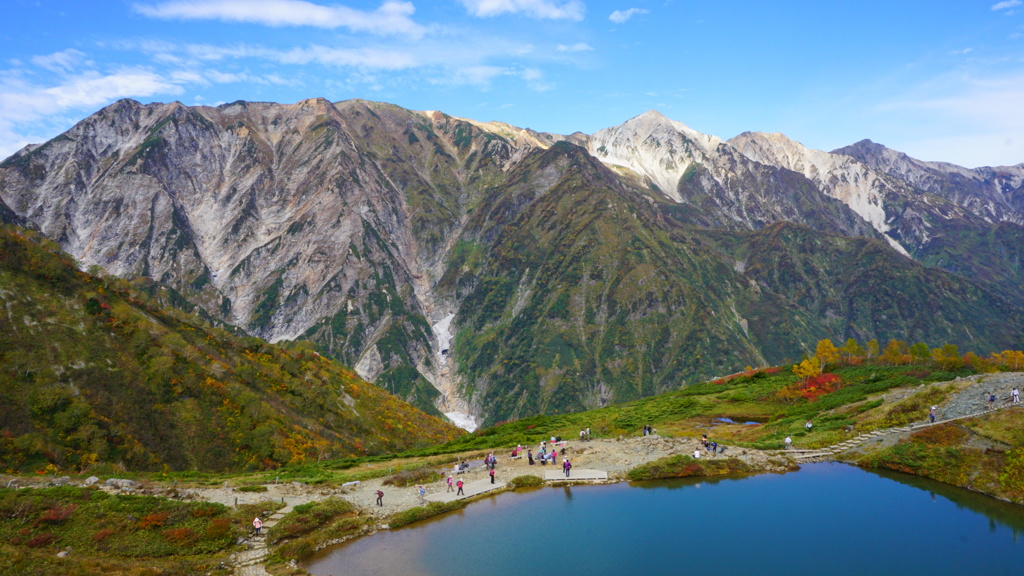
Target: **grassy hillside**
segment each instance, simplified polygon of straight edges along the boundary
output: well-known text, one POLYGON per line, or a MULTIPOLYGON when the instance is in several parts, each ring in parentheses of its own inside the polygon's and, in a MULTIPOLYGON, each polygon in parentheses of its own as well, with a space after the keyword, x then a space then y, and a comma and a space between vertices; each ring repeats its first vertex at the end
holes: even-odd
POLYGON ((259 469, 323 459, 395 452, 451 440, 462 431, 408 405, 300 344, 287 349, 253 338, 239 338, 187 314, 158 306, 125 280, 110 280, 79 272, 74 263, 51 242, 23 229, 0 229, 0 406, 0 467, 13 471, 85 472, 113 468, 140 470, 212 470, 259 469))
POLYGON ((60 574, 182 575, 189 574, 227 574, 221 566, 227 559, 238 537, 246 535, 245 529, 253 514, 261 514, 266 504, 243 506, 230 510, 221 504, 181 502, 153 496, 112 495, 95 488, 56 487, 24 490, 0 489, 0 573, 26 576, 60 574), (65 557, 57 557, 56 550, 71 550, 65 557))
POLYGON ((983 371, 1013 369, 998 357, 984 359, 970 353, 941 360, 916 360, 906 352, 893 361, 884 355, 872 357, 859 356, 827 365, 825 375, 809 379, 797 375, 791 366, 755 369, 648 398, 572 414, 528 417, 483 429, 441 446, 415 451, 418 455, 533 444, 552 436, 578 439, 579 431, 588 427, 599 437, 638 435, 644 425, 650 424, 662 435, 699 437, 703 432, 727 444, 766 449, 782 449, 784 437, 791 436, 798 447, 813 448, 830 445, 856 434, 927 419, 929 406, 942 402, 956 391, 956 386, 916 388, 924 384, 948 381, 983 371), (900 389, 894 400, 885 400, 885 393, 900 389), (814 422, 811 432, 803 427, 808 420, 814 422))

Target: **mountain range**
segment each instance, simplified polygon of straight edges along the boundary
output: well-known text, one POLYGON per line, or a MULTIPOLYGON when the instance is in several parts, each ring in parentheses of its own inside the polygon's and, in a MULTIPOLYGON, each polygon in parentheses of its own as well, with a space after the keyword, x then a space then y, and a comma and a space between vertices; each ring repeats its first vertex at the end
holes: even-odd
POLYGON ((866 140, 832 152, 809 149, 781 134, 745 133, 729 140, 706 135, 653 111, 593 134, 557 135, 372 102, 313 99, 291 104, 237 102, 216 107, 118 101, 42 145, 26 147, 0 164, 0 218, 39 230, 82 263, 125 278, 148 277, 209 317, 273 342, 304 338, 373 382, 428 411, 465 422, 488 423, 534 414, 575 411, 646 396, 751 366, 798 360, 820 338, 957 344, 980 353, 1023 346, 1024 165, 972 169, 915 159, 866 140))

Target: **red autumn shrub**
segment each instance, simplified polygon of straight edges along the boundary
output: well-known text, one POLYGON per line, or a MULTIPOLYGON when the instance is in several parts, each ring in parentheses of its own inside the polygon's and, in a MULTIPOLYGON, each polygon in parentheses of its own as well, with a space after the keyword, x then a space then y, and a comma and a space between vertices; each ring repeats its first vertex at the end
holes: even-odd
POLYGON ((217 514, 219 510, 217 506, 209 505, 202 505, 195 507, 191 512, 192 517, 211 517, 217 514))
POLYGON ((77 507, 76 505, 72 504, 65 507, 55 505, 49 509, 37 520, 37 524, 45 524, 56 525, 64 522, 71 518, 72 514, 77 507))
POLYGON ((163 537, 169 542, 181 546, 194 544, 199 539, 198 535, 193 529, 186 527, 182 527, 165 530, 163 533, 163 537))
POLYGON ((91 538, 96 542, 100 542, 108 538, 117 532, 112 529, 103 529, 96 532, 91 538))
POLYGON ((163 526, 168 517, 168 512, 154 512, 143 517, 139 522, 139 528, 145 529, 149 529, 163 526))
POLYGON ((33 548, 37 548, 49 545, 57 539, 56 535, 49 533, 43 533, 35 536, 25 542, 26 545, 33 548))
POLYGON ((819 399, 823 395, 840 389, 843 385, 841 378, 837 375, 828 373, 810 377, 779 390, 774 394, 779 401, 791 403, 802 397, 809 402, 813 402, 819 399))
POLYGON ((842 384, 842 380, 838 375, 832 374, 821 374, 806 379, 801 385, 801 395, 810 402, 814 402, 821 396, 839 389, 842 384))
POLYGON ((230 534, 231 530, 231 524, 229 520, 222 518, 212 519, 206 531, 207 537, 214 540, 223 538, 230 534))

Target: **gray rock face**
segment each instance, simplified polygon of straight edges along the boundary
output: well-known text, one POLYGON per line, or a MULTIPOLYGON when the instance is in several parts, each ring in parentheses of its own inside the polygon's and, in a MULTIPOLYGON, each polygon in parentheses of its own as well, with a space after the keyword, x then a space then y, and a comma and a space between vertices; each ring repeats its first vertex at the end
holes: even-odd
MULTIPOLYGON (((488 381, 462 382, 466 362, 472 360, 481 374, 493 369, 461 355, 470 327, 465 325, 464 299, 485 281, 469 273, 488 246, 523 222, 524 209, 566 182, 593 189, 597 178, 618 194, 607 210, 623 210, 634 201, 679 207, 653 218, 704 230, 757 231, 781 221, 800 223, 822 233, 879 239, 911 258, 974 279, 1010 297, 1023 296, 1020 261, 1024 256, 1024 166, 973 170, 919 161, 863 143, 831 153, 809 150, 781 135, 745 134, 726 142, 651 112, 589 136, 543 134, 499 123, 482 123, 359 100, 335 103, 313 98, 290 105, 237 102, 213 108, 118 101, 45 144, 28 147, 0 164, 0 221, 35 226, 83 263, 122 277, 146 276, 167 285, 216 318, 272 341, 305 338, 383 387, 425 409, 481 414, 488 381), (566 160, 582 150, 603 163, 599 176, 571 173, 584 163, 566 160), (533 170, 531 165, 545 149, 556 154, 533 170), (467 280, 444 283, 443 275, 467 280)), ((514 249, 524 251, 559 224, 554 207, 550 216, 536 215, 536 231, 526 231, 514 249)), ((535 265, 505 291, 525 304, 544 269, 535 265)), ((589 404, 612 400, 614 383, 599 381, 579 385, 589 404)), ((737 339, 749 337, 748 320, 723 309, 723 318, 734 318, 737 339)), ((504 309, 481 292, 475 310, 504 309)), ((730 256, 727 267, 743 275, 746 265, 730 256)))
MULTIPOLYGON (((402 396, 421 394, 420 406, 430 407, 438 393, 428 384, 440 378, 432 350, 435 343, 430 326, 450 311, 434 304, 430 290, 435 270, 480 189, 494 182, 521 153, 512 133, 508 139, 439 113, 420 114, 389 105, 352 101, 335 105, 321 98, 290 105, 239 102, 215 108, 184 106, 178 103, 143 105, 127 99, 107 107, 47 144, 24 150, 3 163, 0 178, 3 200, 12 204, 16 216, 35 223, 87 267, 97 265, 120 277, 148 276, 169 285, 218 318, 272 341, 305 337, 318 341, 331 353, 402 396)), ((529 149, 541 135, 523 134, 529 149)))
POLYGON ((869 140, 863 140, 850 146, 838 149, 833 153, 846 155, 856 159, 875 169, 905 181, 917 189, 945 198, 963 207, 989 222, 1003 221, 1024 224, 1024 163, 1015 166, 967 168, 943 162, 929 162, 918 160, 869 140))

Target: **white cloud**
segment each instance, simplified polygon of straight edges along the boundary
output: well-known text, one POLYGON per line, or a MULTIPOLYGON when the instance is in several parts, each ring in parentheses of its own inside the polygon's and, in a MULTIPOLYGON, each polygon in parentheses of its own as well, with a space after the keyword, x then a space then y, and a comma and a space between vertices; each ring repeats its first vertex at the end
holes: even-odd
POLYGON ((545 81, 543 72, 541 70, 533 68, 526 68, 520 75, 530 89, 539 92, 545 92, 554 88, 553 84, 545 81))
POLYGON ((323 65, 332 66, 366 68, 386 70, 400 70, 416 67, 419 63, 416 57, 407 51, 369 48, 342 49, 313 45, 306 48, 296 48, 283 52, 269 50, 265 52, 266 56, 281 63, 288 64, 308 64, 314 62, 323 65))
POLYGON ((1021 0, 1006 0, 998 3, 992 6, 990 10, 996 11, 1013 8, 1021 5, 1022 4, 1021 0))
POLYGON ((103 105, 113 100, 125 97, 143 97, 158 94, 180 94, 183 90, 179 85, 168 82, 161 76, 152 72, 143 70, 127 70, 104 75, 97 72, 88 72, 67 78, 62 84, 35 91, 33 97, 43 99, 42 107, 54 109, 72 109, 103 105))
POLYGON ((624 23, 630 19, 635 15, 642 14, 647 14, 649 11, 645 9, 637 8, 631 8, 624 11, 615 10, 609 17, 609 20, 615 23, 620 24, 624 23))
POLYGON ((581 0, 459 0, 471 14, 478 17, 490 17, 505 14, 517 14, 521 13, 534 18, 545 19, 563 19, 577 21, 583 20, 585 13, 585 6, 581 0))
POLYGON ((455 75, 451 80, 455 85, 464 84, 473 85, 482 88, 488 88, 493 80, 498 77, 508 74, 509 70, 503 67, 484 65, 477 66, 468 66, 460 68, 455 71, 455 75))
POLYGON ((195 20, 216 20, 251 23, 273 26, 308 26, 332 29, 345 28, 355 32, 365 32, 388 35, 402 34, 418 38, 423 36, 425 29, 410 18, 415 10, 413 3, 393 0, 386 0, 376 11, 368 12, 339 5, 325 6, 302 0, 174 0, 160 4, 150 5, 137 4, 133 7, 137 12, 153 18, 195 20))
POLYGON ((0 158, 4 158, 31 142, 40 142, 69 127, 74 121, 64 117, 69 113, 86 110, 107 104, 113 100, 128 97, 144 97, 160 94, 179 94, 184 91, 178 84, 168 81, 159 75, 145 69, 124 69, 105 74, 92 70, 76 74, 66 74, 50 85, 42 85, 26 81, 19 71, 6 71, 0 75, 0 109, 5 111, 0 117, 0 158))
POLYGON ((66 50, 43 56, 35 56, 30 59, 31 63, 52 72, 69 72, 80 66, 91 64, 84 53, 74 49, 66 49, 66 50))
POLYGON ((594 49, 589 45, 583 42, 570 45, 559 45, 556 47, 557 51, 566 52, 572 52, 591 51, 594 49))
POLYGON ((967 166, 1017 164, 1024 161, 1024 110, 1020 105, 1024 98, 1024 74, 995 77, 983 77, 952 73, 933 79, 905 96, 877 107, 878 112, 891 115, 892 126, 899 134, 921 134, 916 138, 892 146, 915 157, 927 160, 944 160, 967 166))

